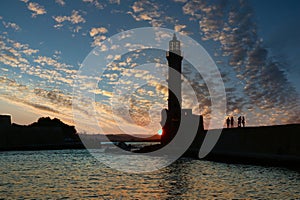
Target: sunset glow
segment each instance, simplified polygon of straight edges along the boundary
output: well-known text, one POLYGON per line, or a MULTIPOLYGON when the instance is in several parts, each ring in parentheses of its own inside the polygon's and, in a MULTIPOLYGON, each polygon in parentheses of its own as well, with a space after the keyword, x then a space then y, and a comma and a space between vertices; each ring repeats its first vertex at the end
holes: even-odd
MULTIPOLYGON (((138 50, 143 44, 131 47, 136 50, 126 55, 110 55, 107 46, 101 45, 105 40, 123 31, 144 27, 159 27, 177 31, 179 40, 182 35, 187 35, 202 45, 215 62, 222 76, 226 90, 227 111, 226 115, 236 117, 245 115, 247 126, 253 126, 296 123, 300 122, 300 106, 299 93, 300 89, 298 49, 294 48, 299 44, 299 26, 296 26, 299 13, 296 6, 289 4, 279 4, 269 7, 269 3, 258 1, 201 1, 169 0, 163 2, 142 0, 134 1, 57 1, 33 2, 29 0, 0 2, 0 47, 1 51, 0 62, 0 113, 10 113, 15 124, 30 124, 39 117, 45 116, 56 117, 69 124, 74 125, 73 110, 78 108, 72 104, 74 83, 81 78, 76 75, 84 60, 95 47, 99 47, 110 63, 98 63, 106 69, 101 77, 94 76, 87 79, 97 81, 97 88, 91 89, 90 84, 86 82, 85 89, 96 97, 94 106, 98 121, 105 134, 124 132, 119 125, 130 128, 140 134, 148 133, 147 130, 154 132, 160 128, 160 110, 166 108, 168 89, 157 80, 160 75, 166 80, 166 53, 154 50, 138 50), (134 92, 122 99, 116 99, 116 94, 130 90, 134 92), (111 106, 117 101, 127 106, 127 111, 111 106), (135 88, 135 82, 146 82, 143 86, 135 88), (149 74, 149 67, 156 70, 154 74, 149 74), (148 64, 146 68, 140 67, 144 64, 148 64)), ((196 106, 183 87, 183 108, 191 108, 195 114, 203 114, 206 128, 210 119, 211 107, 211 95, 204 80, 187 61, 183 61, 183 75, 193 86, 200 104, 196 106)), ((75 128, 80 132, 97 133, 98 128, 91 129, 90 110, 79 110, 88 117, 83 117, 84 126, 75 128)), ((156 42, 166 37, 172 37, 167 35, 157 35, 156 42)), ((184 58, 190 57, 185 52, 186 46, 181 46, 184 58)), ((116 45, 110 48, 116 49, 121 48, 116 45)))

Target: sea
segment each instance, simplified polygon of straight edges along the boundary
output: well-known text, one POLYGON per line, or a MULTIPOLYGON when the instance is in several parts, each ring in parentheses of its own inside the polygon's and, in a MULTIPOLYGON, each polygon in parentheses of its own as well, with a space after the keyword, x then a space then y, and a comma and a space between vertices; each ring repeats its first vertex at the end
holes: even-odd
MULTIPOLYGON (((181 158, 170 165, 152 172, 142 173, 137 174, 119 171, 104 164, 98 160, 87 150, 49 150, 47 151, 20 151, 0 152, 0 199, 300 199, 300 174, 298 170, 276 167, 269 167, 234 164, 229 164, 185 158, 181 158)), ((104 157, 109 155, 103 152, 104 157)), ((152 160, 161 159, 153 157, 152 160)), ((124 157, 133 155, 123 155, 124 157)))

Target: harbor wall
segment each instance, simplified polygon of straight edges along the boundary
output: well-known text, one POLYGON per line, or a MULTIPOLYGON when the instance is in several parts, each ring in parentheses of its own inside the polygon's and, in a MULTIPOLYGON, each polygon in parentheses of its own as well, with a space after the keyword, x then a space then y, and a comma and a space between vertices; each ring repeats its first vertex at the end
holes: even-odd
POLYGON ((278 126, 252 127, 229 129, 223 129, 222 133, 213 151, 216 152, 228 152, 256 154, 266 154, 283 155, 287 155, 300 156, 300 125, 280 125, 278 126))
MULTIPOLYGON (((227 128, 223 129, 220 137, 213 149, 204 159, 226 162, 233 163, 231 162, 252 163, 252 164, 259 163, 277 163, 296 164, 300 166, 300 124, 291 124, 289 125, 284 125, 268 126, 256 127, 234 128, 227 128)), ((185 155, 191 156, 198 156, 198 153, 206 134, 217 134, 217 132, 222 130, 211 130, 209 131, 199 132, 190 148, 185 155)))

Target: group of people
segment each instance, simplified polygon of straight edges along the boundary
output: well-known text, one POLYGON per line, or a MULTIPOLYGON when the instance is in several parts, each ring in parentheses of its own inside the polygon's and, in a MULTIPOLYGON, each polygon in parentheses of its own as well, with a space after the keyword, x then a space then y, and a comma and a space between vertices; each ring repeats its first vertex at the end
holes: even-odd
MULTIPOLYGON (((234 126, 234 120, 233 115, 230 119, 229 116, 226 120, 227 128, 231 127, 232 129, 234 126)), ((243 116, 239 116, 238 119, 238 127, 245 127, 245 117, 243 116)))

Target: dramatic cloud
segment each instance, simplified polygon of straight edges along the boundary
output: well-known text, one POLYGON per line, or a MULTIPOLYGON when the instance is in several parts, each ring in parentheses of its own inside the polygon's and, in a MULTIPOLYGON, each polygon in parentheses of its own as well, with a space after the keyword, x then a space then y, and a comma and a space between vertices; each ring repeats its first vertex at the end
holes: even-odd
POLYGON ((297 100, 298 96, 294 89, 287 80, 284 71, 284 67, 280 62, 271 60, 268 51, 263 45, 257 35, 256 25, 254 22, 254 17, 250 7, 244 1, 228 4, 224 1, 214 1, 212 4, 205 1, 189 1, 184 5, 183 10, 184 13, 191 16, 191 20, 198 21, 202 40, 211 40, 221 44, 220 49, 224 59, 228 59, 228 65, 219 70, 228 69, 223 73, 229 73, 231 67, 239 82, 235 89, 229 88, 230 80, 228 80, 227 92, 228 110, 235 111, 231 114, 249 113, 248 109, 253 109, 250 123, 263 125, 269 122, 269 117, 273 123, 286 123, 300 120, 297 114, 300 110, 299 103, 297 100), (280 113, 289 113, 282 119, 280 113), (263 116, 264 120, 260 120, 263 116))
MULTIPOLYGON (((42 14, 45 16, 29 27, 16 17, 8 21, 6 16, 1 17, 0 54, 0 81, 1 99, 23 107, 36 114, 54 116, 72 122, 72 95, 74 83, 86 81, 80 88, 96 96, 94 105, 99 123, 106 133, 123 133, 117 127, 121 124, 134 132, 145 133, 158 128, 152 122, 159 122, 161 109, 167 106, 168 89, 166 85, 167 73, 165 51, 157 52, 143 49, 152 47, 139 43, 132 44, 129 42, 123 45, 131 52, 126 55, 114 55, 113 51, 122 48, 115 44, 104 46, 99 44, 114 34, 126 30, 147 25, 173 29, 181 34, 189 34, 206 49, 217 64, 226 88, 227 115, 246 115, 247 125, 262 125, 300 122, 299 111, 299 97, 287 78, 287 69, 291 69, 287 62, 283 62, 281 58, 274 58, 270 51, 271 44, 259 36, 255 16, 247 1, 205 0, 175 0, 165 1, 140 0, 129 2, 121 2, 117 0, 85 0, 75 3, 69 3, 64 0, 56 0, 48 3, 43 6, 29 0, 23 0, 34 18, 42 14), (94 46, 100 46, 98 53, 105 53, 106 59, 110 61, 101 77, 77 75, 77 71, 85 57, 94 46), (123 17, 130 22, 123 24, 123 17), (144 64, 149 64, 146 69, 140 66, 144 64), (48 29, 53 26, 60 31, 48 29)), ((192 108, 194 113, 203 114, 206 122, 210 119, 211 107, 211 100, 207 85, 202 76, 184 58, 183 63, 183 108, 192 108), (192 91, 188 90, 188 85, 192 86, 196 93, 196 97, 200 105, 192 98, 192 91)), ((92 126, 90 119, 92 111, 87 109, 91 104, 83 101, 82 105, 73 105, 81 114, 86 126, 79 129, 88 132, 92 126)), ((280 46, 286 45, 284 36, 290 36, 297 46, 297 32, 290 29, 282 29, 280 46)), ((157 44, 171 35, 158 32, 155 36, 157 44)), ((215 86, 216 71, 211 71, 206 79, 215 86)), ((133 35, 121 33, 119 38, 124 39, 133 35)), ((187 57, 184 50, 186 43, 182 47, 184 57, 187 57)))
POLYGON ((18 83, 14 80, 3 77, 0 76, 0 80, 1 86, 4 86, 5 88, 0 87, 0 91, 2 92, 1 100, 8 101, 11 103, 27 109, 32 112, 40 115, 42 113, 52 116, 63 116, 63 118, 71 114, 70 109, 71 108, 70 103, 70 98, 64 99, 67 97, 58 91, 54 92, 55 91, 43 91, 44 95, 37 93, 35 89, 31 89, 32 86, 28 86, 24 85, 18 83))

